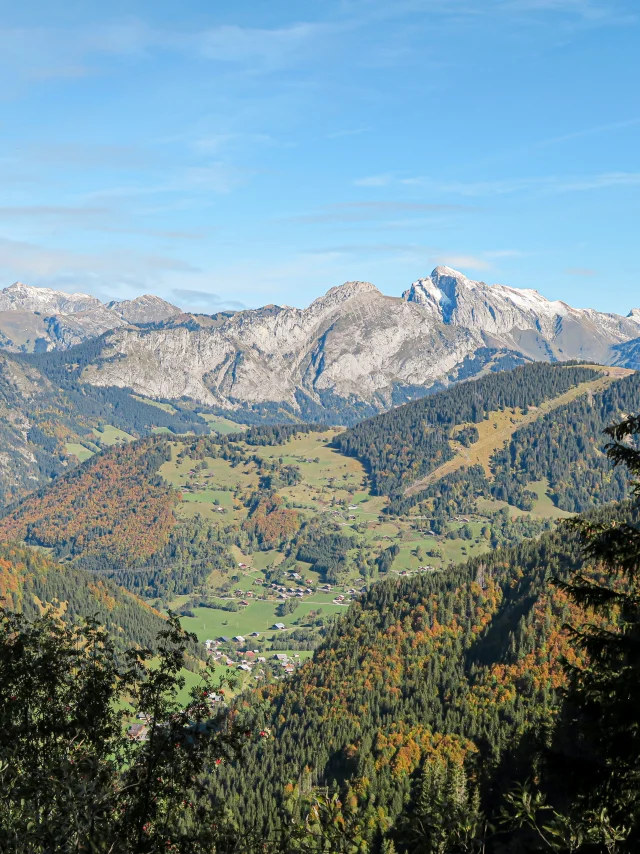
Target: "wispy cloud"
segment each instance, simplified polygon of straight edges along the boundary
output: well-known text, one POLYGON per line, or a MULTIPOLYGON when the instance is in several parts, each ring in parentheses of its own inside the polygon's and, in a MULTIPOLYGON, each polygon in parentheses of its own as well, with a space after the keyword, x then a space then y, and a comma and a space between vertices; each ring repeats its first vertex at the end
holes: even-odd
POLYGON ((251 175, 251 171, 220 161, 213 161, 202 165, 186 167, 158 183, 152 183, 145 185, 117 185, 91 191, 85 197, 89 201, 113 198, 141 197, 165 194, 213 193, 226 194, 247 181, 251 175))
POLYGON ((222 25, 204 29, 183 30, 158 27, 138 18, 102 21, 98 24, 70 27, 6 27, 0 29, 0 52, 3 60, 17 77, 33 81, 51 80, 55 78, 79 78, 99 72, 102 59, 117 56, 145 60, 158 51, 180 52, 215 62, 268 70, 285 67, 293 62, 308 59, 310 50, 329 35, 339 29, 340 25, 302 21, 278 28, 265 28, 222 25))
POLYGON ((177 186, 171 189, 181 190, 191 188, 225 194, 244 182, 249 173, 232 165, 221 162, 214 162, 203 166, 189 167, 184 172, 184 182, 177 181, 177 186))
POLYGON ((393 174, 385 174, 373 175, 354 180, 354 185, 365 187, 380 187, 389 185, 393 180, 393 174))
POLYGON ((449 266, 462 271, 466 269, 483 270, 488 270, 492 269, 492 264, 484 257, 475 255, 448 253, 442 253, 437 256, 437 265, 449 266))
POLYGON ((121 144, 109 144, 90 142, 49 142, 30 146, 25 153, 30 163, 43 164, 47 166, 57 165, 78 167, 138 170, 162 163, 157 150, 147 145, 121 144))
POLYGON ((181 306, 187 307, 191 310, 199 309, 201 312, 207 310, 218 311, 228 308, 236 310, 246 309, 246 305, 238 300, 228 299, 218 294, 203 290, 184 288, 172 288, 171 293, 176 300, 180 302, 181 306))
POLYGON ((403 201, 357 201, 329 205, 316 212, 288 217, 287 221, 307 223, 358 222, 380 219, 392 215, 404 214, 413 215, 459 212, 467 211, 471 209, 469 205, 447 204, 434 204, 403 201))
POLYGON ((336 139, 364 134, 370 131, 370 128, 366 127, 362 128, 348 129, 325 134, 325 139, 336 139))
POLYGON ((102 216, 109 212, 109 208, 101 207, 69 206, 43 205, 22 205, 8 206, 0 206, 0 218, 51 218, 69 220, 76 220, 88 217, 102 216))
POLYGON ((223 150, 230 148, 236 150, 240 146, 244 147, 250 145, 273 145, 277 143, 274 137, 268 134, 244 132, 230 132, 213 134, 195 140, 192 144, 194 150, 200 153, 211 155, 217 154, 223 150))
POLYGON ((144 288, 151 287, 166 273, 196 273, 198 269, 183 260, 154 253, 143 253, 121 250, 117 252, 83 253, 45 246, 31 242, 0 237, 0 275, 6 278, 34 279, 34 284, 81 283, 87 288, 93 283, 99 283, 101 287, 117 288, 123 284, 137 283, 144 288))
POLYGON ((604 124, 571 132, 538 141, 535 145, 540 147, 568 142, 572 142, 578 139, 610 133, 640 125, 640 118, 626 120, 604 124))
POLYGON ((573 276, 586 277, 593 277, 597 275, 597 271, 589 268, 568 268, 564 271, 569 275, 573 276))
POLYGON ((19 221, 34 224, 45 224, 55 229, 63 227, 73 227, 77 230, 94 231, 107 233, 136 234, 173 240, 199 240, 205 238, 209 232, 202 229, 183 230, 179 229, 162 229, 138 226, 128 222, 122 211, 114 208, 104 207, 39 205, 6 206, 0 206, 0 220, 11 222, 19 221))
POLYGON ((628 6, 614 0, 560 0, 498 0, 496 5, 498 11, 521 13, 554 13, 564 15, 582 22, 598 25, 620 25, 637 20, 636 15, 629 11, 628 6))
POLYGON ((613 187, 627 187, 640 185, 640 173, 632 172, 608 172, 593 175, 577 176, 544 176, 482 181, 438 181, 425 177, 415 177, 400 179, 398 183, 406 186, 419 187, 445 194, 449 193, 472 197, 507 195, 523 192, 534 192, 551 194, 595 190, 613 187))
MULTIPOLYGON (((234 26, 219 26, 189 37, 185 41, 192 41, 206 59, 236 64, 254 60, 259 60, 271 66, 280 66, 288 64, 293 57, 298 57, 310 44, 330 29, 326 25, 302 22, 287 27, 271 29, 234 26)), ((174 40, 175 46, 181 46, 179 40, 174 40)))

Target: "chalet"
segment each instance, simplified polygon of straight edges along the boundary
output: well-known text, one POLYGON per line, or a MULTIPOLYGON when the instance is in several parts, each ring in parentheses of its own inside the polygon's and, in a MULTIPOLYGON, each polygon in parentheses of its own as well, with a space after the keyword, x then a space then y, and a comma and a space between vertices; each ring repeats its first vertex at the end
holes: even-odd
POLYGON ((260 633, 258 632, 252 632, 251 635, 251 637, 259 637, 260 635, 260 633))
POLYGON ((245 600, 241 600, 239 604, 242 606, 248 606, 249 602, 245 600))
POLYGON ((231 642, 231 638, 227 636, 222 636, 218 639, 222 642, 225 643, 229 643, 231 642))
POLYGON ((240 670, 244 672, 251 672, 251 668, 247 663, 243 663, 239 665, 238 665, 237 669, 240 670))
POLYGON ((237 635, 239 636, 234 636, 233 640, 237 643, 243 643, 245 642, 245 638, 243 636, 237 635))
POLYGON ((143 724, 134 724, 129 727, 128 731, 128 735, 132 740, 140 742, 146 740, 148 732, 148 727, 143 724))
POLYGON ((284 630, 286 629, 286 625, 283 623, 282 623, 279 622, 274 624, 273 628, 279 630, 284 630))
POLYGON ((274 659, 280 662, 287 662, 289 659, 288 655, 284 653, 277 653, 273 655, 273 659, 274 659))

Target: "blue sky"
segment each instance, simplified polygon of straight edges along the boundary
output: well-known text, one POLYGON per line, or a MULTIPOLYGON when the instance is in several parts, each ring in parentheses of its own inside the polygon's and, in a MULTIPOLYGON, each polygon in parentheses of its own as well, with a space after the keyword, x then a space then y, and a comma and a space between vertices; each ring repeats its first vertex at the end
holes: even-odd
POLYGON ((23 2, 0 1, 0 285, 17 280, 116 299, 153 291, 187 308, 206 310, 271 303, 305 305, 330 287, 352 279, 372 280, 384 293, 396 295, 441 262, 486 281, 539 289, 547 297, 625 314, 640 303, 638 222, 640 211, 640 11, 636 0, 371 0, 247 0, 223 4, 196 0, 23 2))

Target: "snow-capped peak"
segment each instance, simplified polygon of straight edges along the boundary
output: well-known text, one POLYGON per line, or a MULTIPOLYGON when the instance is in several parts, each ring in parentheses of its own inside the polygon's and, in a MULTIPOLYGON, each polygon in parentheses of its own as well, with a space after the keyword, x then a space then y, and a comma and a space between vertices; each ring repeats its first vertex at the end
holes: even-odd
POLYGON ((95 297, 81 293, 70 294, 48 288, 35 287, 21 282, 16 282, 10 286, 0 291, 0 310, 7 311, 15 310, 47 312, 54 314, 69 314, 101 307, 102 303, 95 297))

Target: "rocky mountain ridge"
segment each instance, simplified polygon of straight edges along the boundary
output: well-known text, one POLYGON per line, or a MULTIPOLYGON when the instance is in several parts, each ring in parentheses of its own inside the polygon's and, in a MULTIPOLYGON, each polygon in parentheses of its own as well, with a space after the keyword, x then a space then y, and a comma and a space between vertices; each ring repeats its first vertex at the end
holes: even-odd
POLYGON ((559 301, 549 301, 536 292, 476 282, 447 267, 437 267, 429 277, 414 283, 400 298, 385 296, 372 283, 355 281, 333 288, 305 309, 273 306, 239 312, 216 320, 215 327, 191 316, 143 332, 125 327, 106 335, 102 357, 84 371, 83 379, 94 384, 127 387, 142 395, 167 399, 191 398, 208 406, 248 414, 257 408, 306 418, 335 420, 372 414, 479 372, 524 361, 580 359, 620 364, 621 356, 615 348, 640 336, 640 312, 633 311, 628 318, 570 307, 559 301))
POLYGON ((417 281, 402 295, 405 300, 420 304, 437 319, 445 323, 459 325, 482 332, 486 341, 517 350, 531 358, 554 358, 559 360, 580 357, 607 361, 612 346, 640 336, 640 309, 633 309, 626 318, 614 314, 598 312, 592 309, 576 309, 561 301, 550 301, 534 289, 518 289, 502 285, 490 285, 470 279, 449 267, 437 267, 429 277, 417 281))
POLYGON ((155 323, 179 314, 181 310, 157 296, 145 295, 132 300, 112 301, 105 305, 98 298, 82 293, 69 294, 47 288, 39 288, 18 282, 0 291, 0 348, 15 352, 43 351, 53 349, 64 349, 130 323, 137 324, 155 323))
POLYGON ((640 339, 640 309, 632 309, 627 317, 572 307, 561 301, 549 301, 536 291, 477 282, 448 267, 437 267, 430 276, 414 282, 401 298, 385 296, 370 282, 354 281, 333 288, 303 309, 275 305, 232 313, 227 311, 213 316, 185 314, 160 298, 147 295, 131 301, 104 303, 82 294, 67 295, 17 284, 0 293, 0 332, 11 337, 1 321, 24 315, 30 305, 33 315, 46 325, 47 338, 41 349, 65 348, 98 335, 98 355, 83 371, 82 380, 97 386, 128 388, 145 397, 166 400, 187 398, 247 420, 298 418, 345 423, 378 412, 465 378, 531 360, 556 361, 579 359, 632 367, 637 365, 636 339, 640 339))

